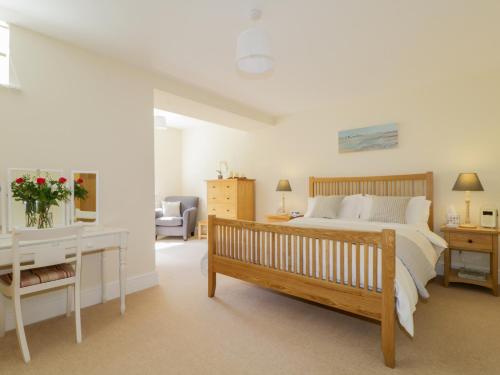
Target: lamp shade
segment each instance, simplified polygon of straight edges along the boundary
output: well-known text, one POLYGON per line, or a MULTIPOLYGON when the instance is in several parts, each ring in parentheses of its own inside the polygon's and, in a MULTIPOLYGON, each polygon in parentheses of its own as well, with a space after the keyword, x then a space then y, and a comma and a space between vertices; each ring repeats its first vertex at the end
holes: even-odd
POLYGON ((457 191, 485 191, 476 173, 460 173, 454 185, 452 190, 457 191))
POLYGON ((279 180, 276 190, 277 191, 282 191, 280 192, 287 191, 292 191, 289 181, 285 179, 281 179, 283 180, 279 180))
POLYGON ((236 55, 236 62, 239 69, 245 73, 254 74, 262 74, 270 71, 273 67, 273 59, 271 55, 271 48, 268 36, 262 28, 255 26, 244 31, 238 36, 236 55))

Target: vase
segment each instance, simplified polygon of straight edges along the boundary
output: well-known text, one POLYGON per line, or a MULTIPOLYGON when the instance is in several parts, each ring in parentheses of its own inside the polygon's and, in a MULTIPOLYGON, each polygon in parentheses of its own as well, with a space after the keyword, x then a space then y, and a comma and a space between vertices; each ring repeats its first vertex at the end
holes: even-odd
POLYGON ((34 201, 26 201, 24 202, 25 212, 25 226, 28 227, 33 227, 37 225, 37 221, 36 202, 34 201))
POLYGON ((38 207, 37 211, 38 215, 38 229, 52 228, 53 224, 53 216, 51 212, 50 211, 51 206, 40 202, 38 202, 38 207))

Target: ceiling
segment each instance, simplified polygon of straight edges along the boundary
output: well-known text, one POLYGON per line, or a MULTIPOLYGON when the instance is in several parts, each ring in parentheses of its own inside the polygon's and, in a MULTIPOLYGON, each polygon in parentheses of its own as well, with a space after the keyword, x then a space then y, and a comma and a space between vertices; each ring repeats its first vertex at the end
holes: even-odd
POLYGON ((500 68, 500 0, 494 0, 202 0, 0 0, 0 7, 8 10, 0 13, 6 20, 31 29, 178 79, 272 115, 283 115, 329 105, 333 101, 363 95, 373 95, 385 90, 397 90, 466 74, 500 68), (236 37, 249 25, 247 13, 256 4, 263 10, 263 26, 268 31, 273 45, 275 69, 272 74, 260 79, 251 79, 238 73, 234 61, 236 37))
POLYGON ((171 112, 170 112, 155 108, 154 110, 155 124, 158 128, 172 128, 182 130, 201 127, 212 126, 218 126, 212 123, 195 118, 171 112))

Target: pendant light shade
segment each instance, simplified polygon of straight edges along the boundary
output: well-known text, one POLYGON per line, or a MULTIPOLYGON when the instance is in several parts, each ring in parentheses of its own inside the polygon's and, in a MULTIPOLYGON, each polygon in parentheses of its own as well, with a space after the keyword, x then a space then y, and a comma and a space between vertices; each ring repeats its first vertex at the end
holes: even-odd
MULTIPOLYGON (((269 37, 263 28, 257 25, 256 25, 240 33, 237 41, 236 60, 238 68, 243 72, 251 74, 263 74, 273 69, 273 59, 271 55, 271 47, 269 37)), ((261 14, 260 10, 252 10, 251 15, 251 19, 256 21, 260 18, 261 14)))

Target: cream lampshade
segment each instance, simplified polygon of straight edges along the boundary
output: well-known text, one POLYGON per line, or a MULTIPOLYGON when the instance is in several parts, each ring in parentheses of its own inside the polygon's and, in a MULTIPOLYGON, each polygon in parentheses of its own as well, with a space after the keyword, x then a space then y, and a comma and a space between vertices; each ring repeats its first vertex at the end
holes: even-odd
POLYGON ((278 211, 278 213, 286 213, 285 206, 285 197, 284 192, 288 192, 292 191, 289 181, 285 179, 281 179, 283 180, 279 180, 276 190, 277 191, 282 193, 281 201, 281 205, 278 211))
POLYGON ((466 212, 465 223, 461 224, 460 227, 471 228, 476 227, 470 223, 470 191, 485 191, 476 173, 460 173, 453 187, 452 191, 465 191, 466 212))

